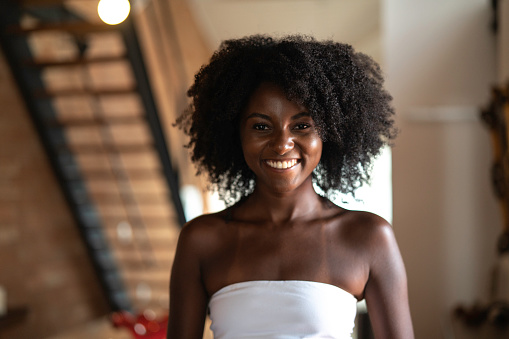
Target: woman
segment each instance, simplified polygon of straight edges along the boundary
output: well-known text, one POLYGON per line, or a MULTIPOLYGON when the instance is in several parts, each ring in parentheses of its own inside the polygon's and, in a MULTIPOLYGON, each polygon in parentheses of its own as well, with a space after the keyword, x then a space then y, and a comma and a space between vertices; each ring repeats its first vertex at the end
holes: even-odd
POLYGON ((384 89, 379 67, 371 58, 356 52, 348 45, 331 42, 318 42, 311 38, 296 36, 275 39, 264 36, 252 36, 224 42, 208 64, 201 69, 188 93, 193 102, 178 122, 190 137, 189 147, 199 172, 207 172, 212 185, 229 206, 225 211, 199 217, 189 222, 181 232, 172 271, 170 294, 170 315, 168 335, 171 339, 201 338, 207 310, 209 309, 215 338, 351 338, 357 300, 366 299, 375 338, 414 338, 408 303, 405 269, 391 227, 384 219, 371 213, 347 210, 332 204, 328 198, 336 192, 351 193, 368 180, 371 161, 395 135, 391 97, 384 89))

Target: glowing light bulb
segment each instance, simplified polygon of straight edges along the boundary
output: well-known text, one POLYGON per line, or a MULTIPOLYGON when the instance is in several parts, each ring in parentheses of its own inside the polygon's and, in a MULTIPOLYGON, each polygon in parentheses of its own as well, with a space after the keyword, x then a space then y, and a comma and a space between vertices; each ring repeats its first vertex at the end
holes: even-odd
POLYGON ((100 0, 98 4, 98 14, 102 21, 110 25, 114 25, 118 24, 122 22, 126 19, 129 14, 130 10, 130 4, 128 0, 100 0))

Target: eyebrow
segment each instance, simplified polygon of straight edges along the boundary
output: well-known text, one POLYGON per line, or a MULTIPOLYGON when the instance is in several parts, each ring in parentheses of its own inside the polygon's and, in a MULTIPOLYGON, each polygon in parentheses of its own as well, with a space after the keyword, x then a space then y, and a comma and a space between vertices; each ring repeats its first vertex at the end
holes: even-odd
MULTIPOLYGON (((244 119, 247 120, 251 118, 259 118, 267 120, 271 120, 270 116, 260 113, 251 113, 244 119)), ((311 117, 311 114, 307 112, 301 112, 291 117, 291 120, 296 120, 303 117, 311 117)))

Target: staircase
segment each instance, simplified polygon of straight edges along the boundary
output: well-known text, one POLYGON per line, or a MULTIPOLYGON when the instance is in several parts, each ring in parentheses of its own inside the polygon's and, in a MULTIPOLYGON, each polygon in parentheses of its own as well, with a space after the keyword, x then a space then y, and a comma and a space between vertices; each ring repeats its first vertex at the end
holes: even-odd
POLYGON ((27 1, 1 0, 0 5, 0 40, 2 48, 60 185, 80 230, 112 311, 124 310, 138 313, 148 309, 164 313, 168 306, 169 272, 179 228, 186 222, 179 196, 177 171, 173 167, 144 64, 134 25, 130 18, 118 26, 110 26, 90 20, 87 16, 72 9, 65 1, 27 1))

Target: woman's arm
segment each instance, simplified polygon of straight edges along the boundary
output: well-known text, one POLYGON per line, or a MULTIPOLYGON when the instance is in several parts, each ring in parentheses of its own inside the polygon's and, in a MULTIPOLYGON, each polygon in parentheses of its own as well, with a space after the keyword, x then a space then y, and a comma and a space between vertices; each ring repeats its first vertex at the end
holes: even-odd
POLYGON ((387 338, 394 339, 410 339, 414 338, 413 330, 408 301, 407 282, 406 274, 403 262, 394 235, 392 228, 387 222, 381 221, 373 230, 373 237, 370 237, 371 259, 369 278, 365 288, 365 297, 374 334, 377 339, 387 338))
POLYGON ((201 243, 203 237, 200 231, 200 228, 196 221, 191 221, 182 230, 179 237, 171 274, 170 287, 170 310, 167 337, 169 339, 202 339, 208 299, 201 274, 200 262, 201 255, 199 251, 204 248, 201 243))

